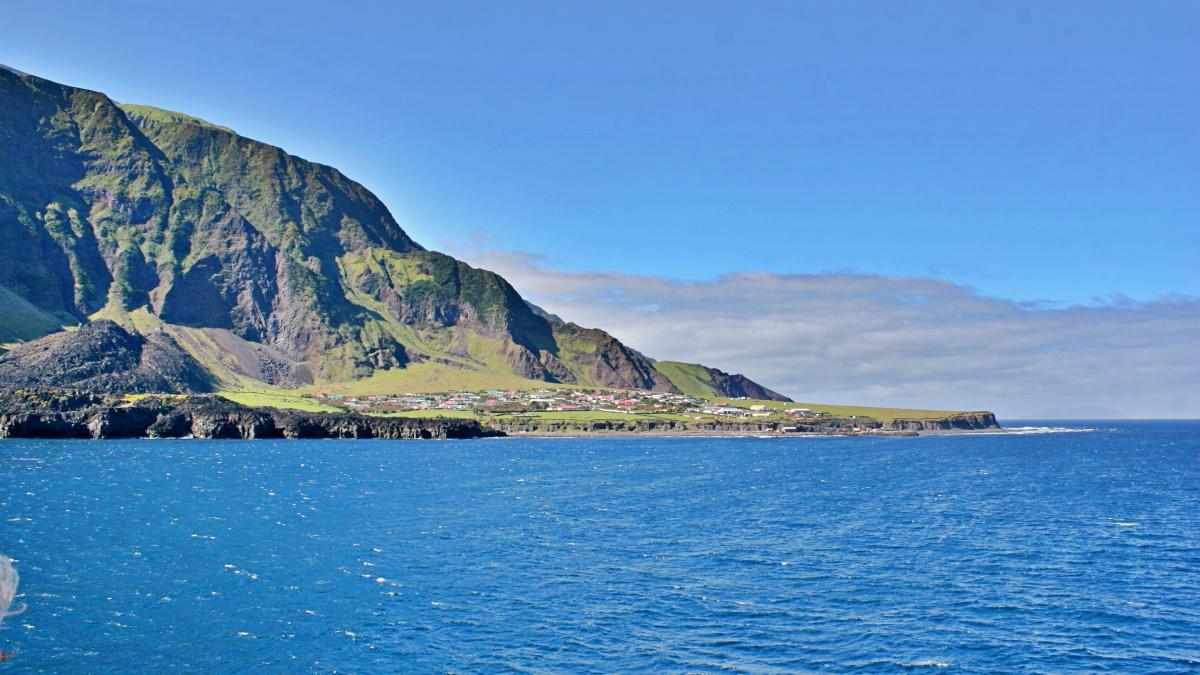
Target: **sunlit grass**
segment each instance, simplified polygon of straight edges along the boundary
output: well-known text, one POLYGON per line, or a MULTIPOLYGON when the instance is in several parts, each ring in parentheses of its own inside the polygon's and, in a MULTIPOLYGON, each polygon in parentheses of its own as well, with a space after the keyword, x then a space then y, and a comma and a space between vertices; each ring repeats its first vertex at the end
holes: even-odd
POLYGON ((751 406, 766 405, 771 412, 781 412, 802 407, 816 413, 827 413, 837 417, 868 417, 883 423, 896 419, 913 419, 922 420, 941 419, 961 414, 968 411, 952 411, 841 405, 831 404, 796 402, 791 403, 745 399, 732 399, 723 398, 715 400, 719 404, 742 408, 750 408, 751 406))
POLYGON ((321 403, 314 399, 298 395, 270 392, 240 391, 242 392, 222 391, 218 395, 233 402, 250 407, 258 407, 291 409, 309 412, 341 412, 339 408, 321 403))

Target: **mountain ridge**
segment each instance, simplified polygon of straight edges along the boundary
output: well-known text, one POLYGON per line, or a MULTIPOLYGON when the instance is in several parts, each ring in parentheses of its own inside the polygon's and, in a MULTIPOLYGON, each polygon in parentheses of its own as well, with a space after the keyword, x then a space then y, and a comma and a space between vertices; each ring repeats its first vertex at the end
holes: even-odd
MULTIPOLYGON (((504 278, 421 246, 407 235, 376 196, 335 168, 311 162, 199 118, 138 104, 118 104, 101 93, 67 86, 0 68, 0 151, 12 159, 0 176, 0 327, 0 339, 9 351, 0 356, 0 386, 23 371, 34 372, 31 354, 52 359, 63 327, 108 319, 163 354, 179 355, 177 372, 191 372, 193 360, 214 384, 236 387, 256 383, 286 387, 354 381, 419 365, 562 385, 681 391, 678 383, 655 367, 654 361, 600 329, 585 328, 533 309, 504 278)), ((712 396, 735 395, 742 381, 711 376, 712 396)), ((115 370, 108 379, 85 378, 98 387, 138 388, 115 370)), ((107 323, 86 334, 128 342, 107 323)), ((185 389, 199 382, 186 377, 173 384, 185 389)), ((133 357, 109 360, 135 369, 133 357)))

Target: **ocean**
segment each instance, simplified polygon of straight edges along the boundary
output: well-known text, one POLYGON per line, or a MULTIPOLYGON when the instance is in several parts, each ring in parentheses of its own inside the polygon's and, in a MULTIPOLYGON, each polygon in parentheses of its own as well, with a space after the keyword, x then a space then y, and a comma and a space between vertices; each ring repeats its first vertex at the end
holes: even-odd
POLYGON ((0 441, 0 553, 13 557, 21 576, 16 602, 29 608, 0 625, 0 649, 15 653, 0 672, 282 671, 527 672, 760 672, 944 670, 974 672, 1200 672, 1200 422, 1118 422, 1057 423, 1086 431, 917 437, 743 438, 652 437, 385 441, 0 441))

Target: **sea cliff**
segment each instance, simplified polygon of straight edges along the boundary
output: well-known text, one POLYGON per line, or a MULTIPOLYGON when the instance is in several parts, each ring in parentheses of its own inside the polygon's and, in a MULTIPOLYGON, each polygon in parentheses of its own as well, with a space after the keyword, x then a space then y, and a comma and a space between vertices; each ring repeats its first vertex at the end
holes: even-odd
POLYGON ((485 428, 473 419, 424 419, 359 415, 350 413, 313 413, 291 410, 246 407, 218 397, 205 395, 185 397, 150 396, 129 400, 82 392, 39 392, 20 390, 0 393, 0 438, 171 438, 246 439, 288 438, 391 439, 461 439, 503 435, 501 431, 485 428))
POLYGON ((763 434, 886 435, 915 435, 920 432, 985 430, 1000 428, 991 412, 962 413, 940 418, 876 420, 825 415, 783 421, 646 419, 631 414, 628 419, 543 419, 514 416, 485 416, 477 418, 404 416, 342 412, 312 412, 281 408, 249 407, 216 395, 115 395, 75 390, 14 389, 0 391, 0 438, 138 438, 266 439, 270 438, 409 439, 473 438, 512 435, 660 434, 758 435, 763 434))
POLYGON ((974 430, 997 429, 1001 428, 992 412, 972 412, 958 414, 936 419, 893 419, 887 422, 883 428, 890 430, 923 431, 946 430, 974 430))

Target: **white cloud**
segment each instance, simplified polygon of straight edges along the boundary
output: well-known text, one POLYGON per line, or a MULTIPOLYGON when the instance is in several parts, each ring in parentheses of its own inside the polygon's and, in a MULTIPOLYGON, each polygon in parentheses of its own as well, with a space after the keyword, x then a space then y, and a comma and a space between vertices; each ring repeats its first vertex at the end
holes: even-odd
POLYGON ((941 280, 849 274, 787 275, 752 273, 727 275, 710 281, 678 281, 658 277, 596 272, 574 273, 552 269, 540 258, 526 254, 478 250, 465 255, 475 265, 501 273, 528 299, 573 322, 605 329, 632 346, 656 358, 699 362, 746 376, 799 400, 916 407, 990 409, 1010 419, 1044 414, 1147 417, 1200 417, 1200 361, 1196 352, 1200 328, 1200 301, 1193 298, 1167 298, 1143 304, 1120 298, 1090 306, 1053 307, 982 297, 969 288, 941 280))

